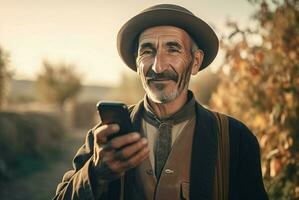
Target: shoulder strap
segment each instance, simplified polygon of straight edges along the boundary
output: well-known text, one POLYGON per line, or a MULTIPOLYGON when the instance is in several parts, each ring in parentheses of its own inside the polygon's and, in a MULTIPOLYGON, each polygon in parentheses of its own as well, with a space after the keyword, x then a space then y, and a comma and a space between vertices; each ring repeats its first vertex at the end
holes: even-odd
POLYGON ((214 195, 214 199, 217 200, 228 200, 229 186, 229 173, 230 153, 229 136, 228 117, 223 114, 219 114, 221 113, 214 112, 215 116, 217 120, 218 128, 218 155, 217 162, 215 170, 215 183, 214 188, 215 190, 214 195))

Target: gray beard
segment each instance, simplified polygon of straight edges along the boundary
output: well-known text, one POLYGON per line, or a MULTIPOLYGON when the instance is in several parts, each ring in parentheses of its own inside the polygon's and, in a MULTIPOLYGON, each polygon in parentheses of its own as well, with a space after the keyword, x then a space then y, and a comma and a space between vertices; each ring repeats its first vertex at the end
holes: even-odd
POLYGON ((179 91, 177 87, 174 90, 167 94, 166 93, 163 89, 159 91, 156 90, 155 92, 151 91, 151 89, 146 86, 145 89, 145 91, 149 98, 156 103, 168 103, 176 99, 179 95, 181 91, 179 91))

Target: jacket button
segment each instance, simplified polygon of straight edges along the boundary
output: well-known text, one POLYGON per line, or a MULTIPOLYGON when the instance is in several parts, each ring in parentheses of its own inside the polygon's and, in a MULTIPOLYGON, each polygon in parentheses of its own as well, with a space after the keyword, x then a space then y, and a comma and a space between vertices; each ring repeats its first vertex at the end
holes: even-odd
POLYGON ((146 170, 146 172, 147 174, 152 176, 153 174, 153 170, 151 169, 150 169, 146 170))
POLYGON ((174 173, 174 170, 168 169, 166 169, 165 172, 166 174, 170 174, 174 173))

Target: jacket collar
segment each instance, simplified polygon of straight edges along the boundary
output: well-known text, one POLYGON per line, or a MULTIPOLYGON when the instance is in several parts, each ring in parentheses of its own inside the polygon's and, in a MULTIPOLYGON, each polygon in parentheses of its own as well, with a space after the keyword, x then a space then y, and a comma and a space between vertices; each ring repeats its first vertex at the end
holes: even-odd
POLYGON ((144 100, 140 100, 137 104, 134 105, 136 106, 132 106, 130 110, 130 116, 133 126, 133 127, 135 131, 139 131, 141 126, 142 115, 144 110, 143 101, 144 100))

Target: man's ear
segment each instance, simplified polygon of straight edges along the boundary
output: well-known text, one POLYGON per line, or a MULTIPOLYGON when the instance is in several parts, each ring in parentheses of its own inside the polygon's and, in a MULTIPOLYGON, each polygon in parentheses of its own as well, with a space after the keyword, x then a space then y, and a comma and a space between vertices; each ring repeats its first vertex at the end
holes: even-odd
POLYGON ((202 64, 204 56, 204 52, 200 49, 197 49, 194 53, 194 60, 191 73, 192 75, 196 75, 198 72, 202 64))

